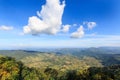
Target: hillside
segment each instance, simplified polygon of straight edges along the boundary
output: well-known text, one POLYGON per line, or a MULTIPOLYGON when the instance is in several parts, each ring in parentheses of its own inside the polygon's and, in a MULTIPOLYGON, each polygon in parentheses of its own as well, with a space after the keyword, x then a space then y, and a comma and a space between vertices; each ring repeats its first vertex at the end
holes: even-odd
POLYGON ((120 65, 116 65, 107 67, 91 67, 87 69, 72 70, 62 71, 47 67, 47 68, 41 70, 38 68, 30 68, 25 66, 22 62, 18 61, 17 61, 13 58, 10 57, 0 56, 0 80, 120 80, 120 75, 119 77, 120 69, 120 65))
POLYGON ((46 52, 44 48, 44 53, 41 49, 41 51, 21 50, 1 50, 0 53, 0 80, 120 80, 119 74, 120 72, 120 58, 119 49, 114 48, 118 51, 114 51, 114 49, 108 48, 94 48, 78 49, 72 48, 74 49, 70 49, 66 48, 68 49, 58 49, 46 50, 46 52))
POLYGON ((25 51, 17 50, 19 51, 15 50, 17 51, 0 51, 1 56, 2 55, 16 58, 18 61, 22 61, 25 65, 29 67, 33 67, 37 68, 44 69, 48 67, 49 67, 59 70, 63 71, 67 70, 80 69, 92 67, 101 67, 103 66, 100 61, 101 60, 97 60, 96 58, 88 56, 84 56, 81 58, 79 58, 75 56, 69 54, 65 54, 51 53, 43 52, 29 51, 25 51))
POLYGON ((0 50, 0 54, 3 55, 16 58, 19 61, 24 61, 22 62, 26 64, 24 65, 27 65, 31 67, 36 66, 34 67, 38 67, 40 66, 36 64, 43 64, 44 68, 46 66, 51 66, 55 68, 57 67, 66 66, 66 64, 66 63, 70 65, 67 65, 67 66, 71 66, 76 64, 77 65, 75 66, 80 68, 80 66, 76 66, 80 64, 82 66, 88 66, 93 67, 106 66, 110 66, 116 64, 120 64, 120 48, 101 47, 99 48, 69 48, 47 49, 36 49, 36 52, 33 48, 33 50, 0 50), (31 63, 32 61, 32 65, 31 63))
POLYGON ((102 65, 99 60, 96 59, 92 57, 84 57, 81 59, 78 58, 70 55, 60 55, 53 53, 41 53, 43 54, 38 54, 34 56, 30 56, 26 57, 21 60, 25 65, 31 67, 44 68, 49 67, 63 71, 66 70, 81 69, 91 67, 96 67, 94 66, 98 67, 102 67, 102 65))

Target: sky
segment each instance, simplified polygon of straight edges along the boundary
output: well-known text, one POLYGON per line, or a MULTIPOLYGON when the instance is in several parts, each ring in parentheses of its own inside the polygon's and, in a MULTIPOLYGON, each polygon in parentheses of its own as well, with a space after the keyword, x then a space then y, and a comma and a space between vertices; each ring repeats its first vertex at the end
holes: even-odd
POLYGON ((68 48, 95 47, 107 46, 112 47, 120 47, 120 1, 118 0, 0 0, 0 49, 12 49, 33 48, 68 48))

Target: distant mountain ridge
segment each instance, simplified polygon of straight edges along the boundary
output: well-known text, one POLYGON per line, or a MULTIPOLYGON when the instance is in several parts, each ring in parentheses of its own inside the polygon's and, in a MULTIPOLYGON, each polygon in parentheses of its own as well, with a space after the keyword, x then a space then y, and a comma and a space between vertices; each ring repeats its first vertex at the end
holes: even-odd
POLYGON ((30 57, 44 57, 46 56, 42 54, 50 55, 47 57, 51 59, 52 61, 52 58, 48 57, 52 55, 57 58, 58 57, 64 56, 67 57, 68 55, 69 59, 71 56, 73 60, 74 58, 77 59, 81 60, 85 57, 89 57, 90 59, 93 58, 99 61, 97 62, 100 63, 105 66, 108 66, 116 64, 120 64, 120 51, 119 47, 115 48, 114 46, 114 48, 108 47, 102 47, 98 48, 63 48, 53 49, 55 48, 49 49, 41 49, 36 51, 34 50, 0 50, 0 54, 3 55, 7 56, 14 57, 18 60, 22 60, 26 58, 28 58, 28 61, 30 57), (41 56, 38 56, 39 55, 41 56))

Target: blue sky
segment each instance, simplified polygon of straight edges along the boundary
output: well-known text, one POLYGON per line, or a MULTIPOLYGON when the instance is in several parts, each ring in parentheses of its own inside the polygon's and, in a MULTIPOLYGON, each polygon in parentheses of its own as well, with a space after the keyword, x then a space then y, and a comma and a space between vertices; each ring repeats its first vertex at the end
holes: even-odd
POLYGON ((58 0, 7 0, 0 0, 0 49, 10 49, 31 48, 40 48, 45 47, 43 48, 54 47, 90 47, 111 46, 120 46, 120 1, 118 0, 64 0, 66 1, 60 0, 60 4, 58 0), (42 6, 46 7, 43 10, 42 6))

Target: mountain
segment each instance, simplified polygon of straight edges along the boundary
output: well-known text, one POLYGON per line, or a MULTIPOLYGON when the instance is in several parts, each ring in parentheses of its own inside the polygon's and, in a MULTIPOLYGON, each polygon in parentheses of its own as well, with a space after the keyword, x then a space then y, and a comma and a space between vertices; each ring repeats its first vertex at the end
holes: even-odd
POLYGON ((85 69, 73 70, 62 71, 58 70, 48 67, 44 69, 34 68, 30 68, 24 65, 21 61, 17 61, 13 58, 10 57, 0 56, 0 80, 120 80, 120 65, 115 65, 107 67, 90 67, 85 69))
POLYGON ((0 50, 0 54, 3 55, 13 57, 17 59, 17 60, 24 61, 23 63, 26 63, 28 65, 27 61, 28 62, 32 62, 30 61, 31 59, 33 63, 34 61, 34 65, 41 62, 42 61, 45 65, 46 66, 47 66, 46 62, 48 62, 50 66, 52 66, 51 64, 56 65, 58 65, 54 63, 59 63, 59 64, 61 63, 62 65, 60 66, 64 65, 62 63, 62 62, 64 63, 68 61, 68 63, 70 62, 74 64, 74 62, 80 61, 80 64, 82 59, 82 62, 86 62, 84 63, 89 65, 87 66, 102 66, 100 65, 104 66, 108 66, 116 64, 120 64, 120 48, 118 47, 113 47, 115 48, 109 47, 101 47, 99 48, 57 48, 47 49, 41 48, 43 49, 23 50, 0 50), (37 59, 39 60, 34 60, 37 59), (93 63, 94 62, 96 63, 93 63))
POLYGON ((7 51, 3 50, 5 51, 0 51, 1 56, 2 55, 16 58, 17 61, 22 61, 25 65, 29 67, 33 67, 37 68, 44 69, 48 67, 49 67, 59 70, 63 71, 68 70, 79 69, 91 67, 101 67, 103 66, 100 61, 96 59, 93 57, 88 56, 84 56, 81 58, 79 58, 75 56, 69 54, 55 53, 42 52, 34 51, 17 50, 10 51, 7 51))
POLYGON ((120 52, 119 48, 111 48, 102 47, 98 48, 80 48, 82 49, 76 48, 70 48, 52 49, 48 49, 32 50, 0 50, 0 80, 120 80, 119 74, 120 72, 120 52))

